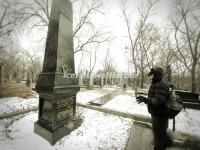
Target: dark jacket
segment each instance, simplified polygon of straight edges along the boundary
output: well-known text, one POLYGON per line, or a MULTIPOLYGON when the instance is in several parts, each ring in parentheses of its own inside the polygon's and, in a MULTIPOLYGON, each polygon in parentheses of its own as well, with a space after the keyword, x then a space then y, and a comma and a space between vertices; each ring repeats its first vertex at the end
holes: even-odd
POLYGON ((150 113, 155 116, 163 116, 164 118, 166 111, 166 104, 169 98, 169 86, 162 80, 162 76, 163 76, 162 72, 159 71, 161 70, 157 70, 157 72, 154 72, 154 77, 150 86, 148 94, 148 109, 149 113, 150 113))

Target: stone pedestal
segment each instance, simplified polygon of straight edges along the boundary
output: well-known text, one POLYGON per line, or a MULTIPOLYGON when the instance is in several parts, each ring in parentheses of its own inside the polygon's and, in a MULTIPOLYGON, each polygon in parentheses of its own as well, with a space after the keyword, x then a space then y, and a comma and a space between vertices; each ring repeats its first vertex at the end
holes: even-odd
POLYGON ((44 59, 43 68, 42 72, 39 74, 38 79, 36 86, 36 90, 39 94, 39 104, 38 121, 34 125, 34 132, 38 134, 43 137, 51 143, 49 144, 54 144, 64 136, 72 131, 78 127, 81 123, 81 119, 76 117, 76 94, 80 89, 78 82, 78 77, 77 79, 75 75, 74 58, 73 41, 72 18, 72 5, 70 0, 53 0, 52 5, 49 25, 44 59))
POLYGON ((51 131, 46 128, 42 126, 41 126, 39 122, 35 122, 34 125, 34 132, 41 136, 48 141, 52 145, 54 145, 58 140, 59 139, 63 138, 64 136, 68 134, 72 131, 76 129, 81 125, 82 121, 82 119, 80 118, 74 118, 70 120, 69 120, 66 125, 63 126, 58 129, 60 130, 57 130, 51 131))

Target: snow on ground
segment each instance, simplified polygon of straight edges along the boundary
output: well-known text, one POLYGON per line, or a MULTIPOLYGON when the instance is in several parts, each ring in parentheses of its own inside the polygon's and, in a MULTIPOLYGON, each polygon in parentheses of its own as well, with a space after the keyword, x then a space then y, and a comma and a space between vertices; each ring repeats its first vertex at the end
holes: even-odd
POLYGON ((119 95, 114 98, 103 106, 103 107, 116 110, 119 111, 120 111, 132 114, 140 114, 148 116, 150 116, 150 114, 148 113, 146 105, 143 103, 138 104, 136 101, 136 98, 134 96, 134 92, 132 90, 128 90, 127 92, 126 90, 126 93, 119 95))
MULTIPOLYGON (((187 107, 185 111, 181 111, 175 119, 176 127, 176 131, 179 131, 192 134, 192 135, 196 135, 200 137, 200 110, 191 109, 187 109, 187 107)), ((169 125, 169 129, 170 127, 172 130, 172 126, 173 124, 172 119, 170 119, 169 125)))
POLYGON ((32 150, 47 150, 45 149, 52 150, 67 150, 65 149, 74 150, 95 150, 99 149, 104 150, 121 150, 125 148, 128 138, 131 126, 132 126, 132 120, 118 117, 100 112, 95 111, 82 108, 77 109, 83 118, 84 116, 84 120, 81 126, 63 138, 52 147, 46 140, 39 136, 33 133, 33 124, 37 119, 38 115, 37 112, 33 112, 23 115, 9 119, 0 120, 0 140, 1 150, 23 150, 27 149, 32 150))
POLYGON ((113 86, 105 86, 101 89, 87 90, 86 90, 78 92, 76 96, 77 99, 77 103, 86 104, 91 101, 96 99, 107 94, 116 90, 120 88, 121 87, 113 86))
MULTIPOLYGON (((31 108, 39 106, 38 105, 39 100, 39 96, 36 92, 36 94, 34 94, 34 97, 26 99, 20 97, 16 97, 0 98, 0 115, 1 115, 5 113, 9 113, 17 111, 31 108)), ((86 91, 81 91, 77 93, 77 102, 79 103, 86 104, 90 101, 102 96, 108 93, 110 91, 108 90, 84 90, 86 91)))
MULTIPOLYGON (((114 98, 103 106, 104 107, 124 112, 133 114, 137 114, 147 116, 151 117, 150 116, 150 114, 148 113, 146 105, 143 103, 139 104, 138 105, 134 96, 134 92, 130 90, 129 90, 125 93, 120 95, 114 98)), ((180 131, 182 132, 191 134, 196 135, 200 137, 200 110, 191 109, 187 109, 187 107, 185 111, 183 109, 178 115, 176 118, 176 131, 180 131)), ((169 122, 169 128, 172 129, 172 127, 173 123, 171 119, 169 122)))
POLYGON ((91 101, 106 94, 107 93, 103 93, 99 91, 93 90, 85 90, 87 91, 82 91, 77 93, 76 97, 77 103, 86 104, 90 101, 91 101))
POLYGON ((0 101, 0 115, 5 114, 3 113, 8 113, 20 110, 22 110, 30 108, 37 107, 38 105, 38 96, 36 96, 31 98, 25 99, 19 97, 15 97, 1 98, 0 101))
POLYGON ((109 91, 116 91, 114 90, 121 88, 117 86, 116 85, 112 86, 106 86, 106 85, 102 88, 109 91))
MULTIPOLYGON (((63 139, 53 147, 52 147, 43 139, 33 133, 33 124, 37 119, 38 116, 37 113, 31 113, 14 117, 16 121, 12 121, 13 118, 0 120, 0 141, 1 149, 30 149, 27 145, 34 145, 30 148, 35 149, 64 149, 68 148, 75 149, 82 149, 86 150, 89 149, 93 150, 98 149, 124 149, 126 141, 128 137, 128 130, 130 129, 132 121, 131 120, 118 117, 90 110, 77 107, 77 113, 82 114, 85 118, 82 126, 63 139)), ((138 104, 135 99, 134 90, 127 90, 119 95, 115 97, 110 101, 106 103, 103 107, 120 111, 133 114, 137 114, 141 115, 150 116, 144 103, 138 104)), ((176 131, 179 131, 195 135, 200 136, 200 110, 186 109, 186 111, 182 111, 176 118, 176 131)), ((27 99, 16 97, 4 98, 0 99, 0 114, 12 112, 17 110, 21 110, 38 106, 38 94, 36 97, 27 99)), ((104 95, 112 91, 117 90, 117 87, 111 87, 110 90, 108 86, 100 90, 89 90, 81 91, 77 93, 77 102, 85 104, 92 100, 104 95)), ((172 129, 172 121, 171 119, 168 127, 172 129)))

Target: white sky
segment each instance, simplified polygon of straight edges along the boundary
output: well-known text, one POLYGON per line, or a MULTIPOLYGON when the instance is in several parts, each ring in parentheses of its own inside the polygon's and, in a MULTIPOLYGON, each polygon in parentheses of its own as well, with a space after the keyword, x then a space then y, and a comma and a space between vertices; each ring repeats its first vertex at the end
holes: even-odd
MULTIPOLYGON (((125 25, 120 17, 121 16, 120 5, 121 0, 102 0, 104 4, 104 9, 105 15, 96 15, 93 21, 97 24, 96 25, 100 26, 102 25, 108 27, 109 30, 115 38, 107 45, 105 45, 105 48, 102 48, 98 50, 98 56, 95 70, 102 69, 102 63, 106 53, 107 49, 109 48, 112 55, 114 65, 118 71, 128 72, 128 61, 126 57, 125 56, 125 48, 127 44, 127 41, 125 36, 127 35, 127 31, 125 27, 125 25)), ((155 14, 152 20, 156 25, 163 26, 166 24, 166 21, 168 13, 168 2, 170 1, 164 0, 160 0, 156 6, 154 8, 154 14, 155 14)), ((21 44, 24 49, 28 49, 34 45, 35 44, 31 41, 36 41, 37 39, 41 39, 40 36, 41 36, 39 31, 34 31, 29 34, 24 34, 20 35, 21 37, 21 44)), ((137 23, 138 19, 137 14, 137 8, 141 6, 141 0, 129 0, 129 8, 130 8, 129 12, 131 11, 133 21, 133 25, 137 23)), ((80 53, 75 55, 75 59, 76 69, 76 71, 80 62, 81 51, 80 53)), ((84 58, 81 68, 87 68, 89 63, 88 58, 84 58)), ((134 25, 133 28, 134 30, 134 25)))
MULTIPOLYGON (((125 56, 125 48, 128 42, 126 37, 127 35, 127 30, 121 18, 121 13, 120 6, 121 0, 103 0, 104 5, 104 9, 105 15, 99 15, 95 16, 95 20, 94 22, 98 25, 102 25, 107 26, 114 37, 115 37, 109 45, 110 52, 112 55, 114 65, 118 71, 128 72, 128 60, 125 56)), ((154 8, 154 12, 153 10, 154 15, 152 19, 152 20, 156 25, 163 26, 167 23, 164 21, 166 21, 168 13, 168 7, 167 0, 160 0, 156 6, 154 8)), ((129 8, 130 8, 129 12, 131 12, 133 19, 132 17, 133 22, 133 26, 136 22, 138 22, 137 12, 137 8, 141 6, 141 0, 129 0, 129 8)), ((98 57, 95 70, 97 70, 102 67, 102 63, 108 48, 107 46, 104 50, 100 50, 101 54, 98 55, 103 57, 98 57)), ((79 60, 79 56, 75 55, 77 59, 76 60, 76 67, 77 67, 80 61, 79 60)), ((82 69, 86 66, 87 62, 87 58, 83 61, 85 65, 82 65, 82 69)), ((129 70, 131 70, 130 67, 129 70)))

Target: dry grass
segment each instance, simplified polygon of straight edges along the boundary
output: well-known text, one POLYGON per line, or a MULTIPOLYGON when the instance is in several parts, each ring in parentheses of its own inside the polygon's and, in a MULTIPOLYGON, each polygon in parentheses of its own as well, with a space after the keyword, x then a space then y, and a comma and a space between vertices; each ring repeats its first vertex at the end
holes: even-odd
POLYGON ((28 97, 33 95, 32 90, 32 86, 28 87, 24 84, 26 83, 17 83, 14 81, 8 81, 10 82, 6 82, 1 86, 0 87, 0 98, 5 97, 10 97, 17 96, 21 97, 25 98, 23 97, 28 97))

